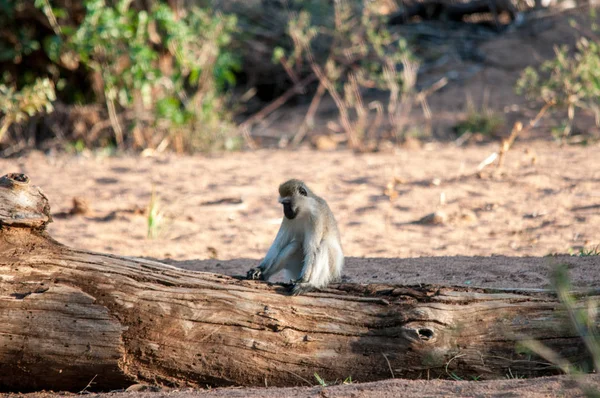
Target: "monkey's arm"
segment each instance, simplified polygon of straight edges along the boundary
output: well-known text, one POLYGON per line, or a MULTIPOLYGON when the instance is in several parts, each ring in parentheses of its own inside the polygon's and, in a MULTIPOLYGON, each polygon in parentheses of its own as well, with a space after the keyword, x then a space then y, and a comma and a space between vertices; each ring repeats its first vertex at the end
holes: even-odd
POLYGON ((247 275, 248 279, 256 279, 267 280, 286 266, 288 262, 293 260, 296 256, 297 252, 301 250, 301 246, 296 240, 289 243, 282 249, 278 252, 273 251, 273 253, 269 250, 268 254, 258 267, 249 270, 247 275), (270 253, 272 257, 268 257, 270 253))
POLYGON ((270 277, 278 272, 282 269, 291 261, 295 258, 298 251, 302 250, 301 246, 298 242, 294 240, 287 244, 277 255, 274 261, 271 262, 270 265, 262 269, 262 275, 264 280, 268 280, 270 277))
POLYGON ((289 244, 295 242, 287 242, 288 237, 282 224, 274 241, 268 251, 265 257, 261 262, 258 267, 250 269, 247 274, 247 278, 257 280, 257 279, 266 280, 271 276, 281 269, 285 259, 282 255, 286 258, 290 256, 297 247, 292 247, 288 248, 289 244))

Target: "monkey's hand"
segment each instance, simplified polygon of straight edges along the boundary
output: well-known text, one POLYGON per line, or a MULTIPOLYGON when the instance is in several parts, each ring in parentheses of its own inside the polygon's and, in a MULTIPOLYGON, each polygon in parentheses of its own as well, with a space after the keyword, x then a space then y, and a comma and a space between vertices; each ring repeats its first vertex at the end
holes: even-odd
POLYGON ((247 279, 254 280, 264 280, 263 272, 261 268, 259 267, 258 267, 250 269, 247 273, 247 279))
POLYGON ((297 280, 299 281, 294 281, 294 282, 291 289, 291 295, 296 296, 314 290, 314 288, 311 284, 297 280))

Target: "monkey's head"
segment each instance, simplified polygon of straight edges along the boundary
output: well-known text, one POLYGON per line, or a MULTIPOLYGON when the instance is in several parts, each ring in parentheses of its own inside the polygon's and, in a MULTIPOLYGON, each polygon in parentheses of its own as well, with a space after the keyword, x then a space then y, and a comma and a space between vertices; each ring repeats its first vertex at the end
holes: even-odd
POLYGON ((296 179, 292 179, 279 186, 279 192, 280 196, 279 201, 283 206, 284 214, 287 219, 292 220, 296 217, 302 208, 307 206, 313 195, 309 188, 301 181, 296 179))

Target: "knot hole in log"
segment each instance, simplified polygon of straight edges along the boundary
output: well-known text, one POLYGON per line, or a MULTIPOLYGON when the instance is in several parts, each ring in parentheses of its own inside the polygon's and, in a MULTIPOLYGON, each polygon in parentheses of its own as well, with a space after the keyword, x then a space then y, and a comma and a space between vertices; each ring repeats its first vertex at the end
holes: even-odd
POLYGON ((425 343, 430 344, 435 342, 439 337, 433 326, 420 324, 414 325, 405 325, 403 328, 402 335, 405 339, 414 344, 425 343))
POLYGON ((0 180, 0 182, 4 185, 8 184, 15 185, 25 185, 29 184, 30 179, 29 178, 26 174, 20 173, 10 173, 3 176, 0 180))
POLYGON ((433 338, 434 334, 434 332, 432 329, 428 328, 421 328, 417 330, 417 333, 420 339, 423 340, 427 341, 433 338))

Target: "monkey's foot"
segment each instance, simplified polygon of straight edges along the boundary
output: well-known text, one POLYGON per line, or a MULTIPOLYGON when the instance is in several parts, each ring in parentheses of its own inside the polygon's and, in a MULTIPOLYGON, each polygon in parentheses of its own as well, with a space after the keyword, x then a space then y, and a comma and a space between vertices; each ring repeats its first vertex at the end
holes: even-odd
POLYGON ((263 279, 262 269, 258 268, 253 268, 248 271, 247 274, 247 279, 254 280, 259 280, 263 279))
POLYGON ((291 291, 291 295, 297 296, 298 295, 314 290, 314 288, 311 284, 304 282, 295 282, 292 287, 291 291))

